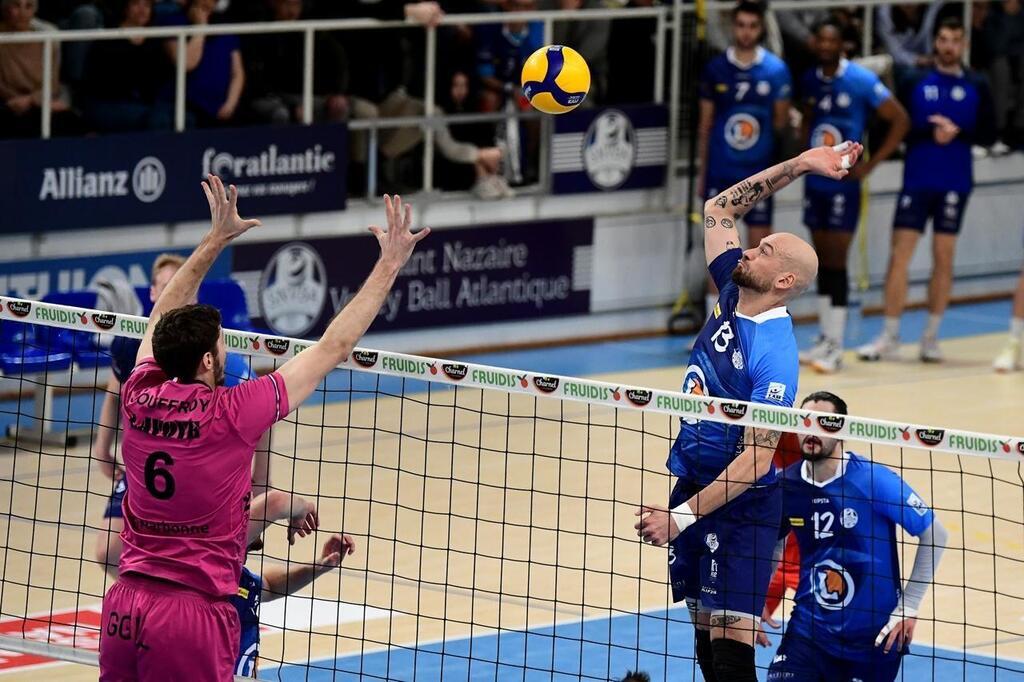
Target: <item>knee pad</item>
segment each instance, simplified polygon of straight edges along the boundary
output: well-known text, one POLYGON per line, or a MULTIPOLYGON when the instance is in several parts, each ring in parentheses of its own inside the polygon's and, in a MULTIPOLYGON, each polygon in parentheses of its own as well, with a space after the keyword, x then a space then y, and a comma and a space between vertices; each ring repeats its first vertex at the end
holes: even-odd
POLYGON ((710 631, 704 630, 696 629, 696 635, 695 650, 698 663, 706 682, 718 682, 720 678, 716 675, 714 661, 710 631))
POLYGON ((714 669, 717 680, 724 682, 757 682, 754 651, 753 646, 730 639, 722 638, 711 642, 714 660, 714 669))

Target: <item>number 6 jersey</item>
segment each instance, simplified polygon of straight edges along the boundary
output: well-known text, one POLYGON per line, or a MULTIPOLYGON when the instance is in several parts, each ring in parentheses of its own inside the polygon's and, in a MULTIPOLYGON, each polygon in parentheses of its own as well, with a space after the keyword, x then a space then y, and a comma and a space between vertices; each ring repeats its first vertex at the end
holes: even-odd
POLYGON ((124 527, 120 570, 179 583, 209 595, 228 597, 236 593, 245 552, 251 490, 251 469, 255 445, 262 434, 290 411, 283 379, 277 372, 232 388, 211 389, 203 383, 170 381, 152 357, 141 360, 122 387, 121 408, 125 429, 122 448, 129 490, 123 503, 124 527))
MULTIPOLYGON (((792 407, 796 393, 799 369, 798 351, 790 317, 785 307, 774 308, 752 317, 736 312, 740 290, 731 277, 744 252, 736 247, 721 254, 708 267, 720 293, 718 302, 695 341, 684 377, 682 393, 792 407)), ((715 415, 720 421, 705 419, 682 419, 679 433, 669 455, 668 468, 676 476, 703 487, 715 479, 744 448, 744 427, 723 422, 721 418, 735 417, 746 411, 742 405, 731 413, 715 415)), ((764 485, 775 481, 776 475, 773 467, 757 484, 764 485)))

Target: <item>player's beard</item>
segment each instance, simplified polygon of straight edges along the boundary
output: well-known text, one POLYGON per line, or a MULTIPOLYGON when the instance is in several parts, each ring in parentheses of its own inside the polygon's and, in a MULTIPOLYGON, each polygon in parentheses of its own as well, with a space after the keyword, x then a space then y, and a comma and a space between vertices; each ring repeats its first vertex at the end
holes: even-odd
POLYGON ((762 294, 767 293, 772 290, 772 285, 770 281, 759 281, 749 269, 740 262, 734 270, 731 276, 732 281, 741 288, 750 289, 762 294))
POLYGON ((213 359, 213 369, 215 381, 215 385, 222 386, 225 384, 226 378, 224 364, 219 359, 215 353, 213 359))
POLYGON ((814 463, 822 460, 831 456, 834 451, 836 446, 835 442, 831 443, 831 447, 826 448, 826 444, 816 437, 812 436, 802 439, 800 453, 803 460, 814 463))

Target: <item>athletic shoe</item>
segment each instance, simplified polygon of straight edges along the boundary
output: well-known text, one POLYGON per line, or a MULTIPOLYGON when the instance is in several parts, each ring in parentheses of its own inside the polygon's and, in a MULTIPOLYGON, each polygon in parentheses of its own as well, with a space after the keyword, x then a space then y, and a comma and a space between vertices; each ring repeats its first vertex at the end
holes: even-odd
POLYGON ((826 340, 826 349, 824 354, 811 362, 811 368, 817 372, 824 374, 832 374, 837 372, 842 368, 843 362, 843 348, 838 344, 830 340, 826 340))
POLYGON ((993 363, 993 369, 998 372, 1011 372, 1021 369, 1021 340, 1018 338, 1011 338, 996 357, 993 363))
POLYGON ((882 360, 891 361, 900 359, 900 347, 899 340, 886 333, 882 332, 875 340, 858 348, 857 352, 858 358, 862 361, 877 361, 882 360))
POLYGON ((945 360, 936 337, 922 337, 920 348, 919 357, 922 362, 931 363, 939 363, 945 360))
POLYGON ((799 356, 799 360, 801 364, 811 364, 825 356, 828 351, 830 342, 822 334, 816 338, 814 346, 806 350, 800 351, 799 356))
POLYGON ((1009 154, 1012 150, 1005 142, 1001 141, 996 141, 990 148, 990 153, 994 156, 1001 156, 1009 154))

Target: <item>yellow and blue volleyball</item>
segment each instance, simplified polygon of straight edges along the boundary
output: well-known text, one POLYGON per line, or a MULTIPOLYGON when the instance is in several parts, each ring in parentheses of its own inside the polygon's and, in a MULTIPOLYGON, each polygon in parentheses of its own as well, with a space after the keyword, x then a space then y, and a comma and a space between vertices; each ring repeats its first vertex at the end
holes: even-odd
POLYGON ((571 48, 559 45, 551 45, 536 50, 525 62, 522 70, 521 81, 524 95, 534 108, 549 114, 561 114, 572 110, 583 102, 589 90, 591 79, 588 65, 582 56, 571 48))

